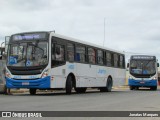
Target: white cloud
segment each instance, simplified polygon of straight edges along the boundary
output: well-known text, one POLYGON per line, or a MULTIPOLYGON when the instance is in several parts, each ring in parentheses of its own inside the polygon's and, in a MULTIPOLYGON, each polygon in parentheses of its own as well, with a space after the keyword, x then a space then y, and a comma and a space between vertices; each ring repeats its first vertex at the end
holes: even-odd
POLYGON ((33 0, 0 0, 1 4, 0 5, 0 39, 4 38, 4 36, 10 35, 14 33, 28 31, 55 30, 57 33, 80 39, 94 43, 99 45, 103 45, 103 28, 104 16, 106 19, 106 32, 105 34, 106 38, 105 45, 106 47, 115 48, 119 50, 125 51, 129 51, 135 53, 146 53, 159 55, 158 50, 159 52, 160 37, 159 33, 160 29, 160 6, 159 8, 160 1, 156 0, 100 0, 102 1, 96 0, 33 0))

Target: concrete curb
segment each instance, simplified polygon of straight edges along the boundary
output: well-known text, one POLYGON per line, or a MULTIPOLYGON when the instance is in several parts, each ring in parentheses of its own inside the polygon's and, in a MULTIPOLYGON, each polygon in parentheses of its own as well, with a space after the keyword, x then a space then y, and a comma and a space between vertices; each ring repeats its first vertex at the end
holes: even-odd
MULTIPOLYGON (((11 89, 11 93, 22 93, 29 92, 29 89, 11 89)), ((123 90, 129 89, 129 86, 127 85, 123 85, 125 86, 115 86, 111 89, 123 89, 121 90, 125 89, 123 90)), ((47 91, 43 90, 37 90, 37 92, 47 92, 45 93, 49 92, 53 92, 58 90, 45 90, 47 91)), ((158 86, 158 89, 160 89, 160 86, 158 86)), ((90 90, 90 88, 87 89, 90 90)))
MULTIPOLYGON (((11 89, 11 93, 20 93, 29 92, 29 89, 11 89)), ((125 85, 123 86, 114 86, 113 89, 129 89, 129 86, 125 85)), ((55 90, 46 90, 48 91, 42 90, 37 90, 37 92, 46 92, 57 91, 55 90)), ((88 89, 89 91, 89 88, 88 89)))

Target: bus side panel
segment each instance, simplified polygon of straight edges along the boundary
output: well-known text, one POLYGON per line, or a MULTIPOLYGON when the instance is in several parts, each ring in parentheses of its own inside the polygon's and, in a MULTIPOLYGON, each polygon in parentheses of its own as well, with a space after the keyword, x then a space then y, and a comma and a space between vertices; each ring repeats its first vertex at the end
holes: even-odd
POLYGON ((126 74, 126 70, 124 69, 116 68, 106 67, 95 65, 83 64, 79 64, 79 62, 76 66, 77 69, 76 74, 78 77, 78 81, 80 81, 80 86, 78 87, 105 87, 106 85, 107 80, 109 75, 112 77, 113 81, 113 85, 116 86, 124 85, 125 84, 126 74))
POLYGON ((65 77, 66 71, 66 65, 61 65, 63 66, 60 66, 52 68, 50 73, 51 77, 51 88, 65 88, 66 80, 66 75, 65 77))
POLYGON ((101 87, 105 87, 106 86, 106 82, 109 75, 109 71, 108 73, 109 70, 107 70, 107 67, 101 66, 96 66, 96 78, 97 76, 96 84, 93 86, 97 87, 95 86, 101 87))
POLYGON ((77 80, 79 83, 80 84, 76 86, 79 87, 91 87, 90 81, 94 79, 96 79, 96 77, 94 73, 95 73, 93 69, 91 69, 89 64, 76 63, 76 72, 77 80))
POLYGON ((126 77, 126 70, 124 69, 117 68, 113 68, 113 86, 118 86, 125 85, 126 77))
MULTIPOLYGON (((105 81, 102 86, 106 86, 106 83, 109 76, 111 76, 113 81, 113 86, 120 86, 125 84, 126 74, 126 70, 125 69, 115 68, 109 67, 105 67, 106 72, 105 77, 105 81)), ((100 73, 100 68, 99 71, 100 73)), ((98 74, 100 74, 99 72, 98 74)))
POLYGON ((125 83, 126 72, 125 69, 116 68, 106 67, 94 65, 78 63, 68 63, 67 61, 66 65, 61 66, 57 67, 51 69, 51 78, 54 78, 52 79, 51 80, 51 88, 65 88, 66 81, 67 77, 70 73, 73 73, 75 75, 76 81, 76 87, 105 87, 106 85, 107 80, 109 75, 112 77, 113 81, 113 86, 117 86, 124 85, 125 83))

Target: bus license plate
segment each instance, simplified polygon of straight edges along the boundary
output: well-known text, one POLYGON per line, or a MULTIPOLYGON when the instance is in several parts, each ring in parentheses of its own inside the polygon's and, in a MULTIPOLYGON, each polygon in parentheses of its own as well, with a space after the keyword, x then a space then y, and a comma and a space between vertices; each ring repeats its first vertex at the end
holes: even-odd
POLYGON ((22 85, 29 85, 29 82, 22 82, 22 85))
POLYGON ((141 82, 139 83, 144 84, 146 82, 141 82))

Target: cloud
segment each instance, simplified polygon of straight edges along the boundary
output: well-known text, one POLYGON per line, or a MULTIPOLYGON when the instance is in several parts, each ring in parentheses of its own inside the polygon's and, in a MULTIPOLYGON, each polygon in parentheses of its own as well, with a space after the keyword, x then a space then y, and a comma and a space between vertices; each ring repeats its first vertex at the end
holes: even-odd
POLYGON ((53 30, 60 34, 72 37, 100 45, 103 45, 104 35, 104 18, 106 18, 105 34, 106 38, 105 42, 105 46, 111 48, 123 51, 142 53, 153 53, 158 55, 160 40, 159 32, 160 30, 160 6, 159 8, 160 1, 156 0, 100 0, 102 1, 96 0, 33 0, 15 0, 9 1, 5 0, 1 0, 0 9, 0 39, 2 40, 5 36, 20 32, 30 31, 53 30))

